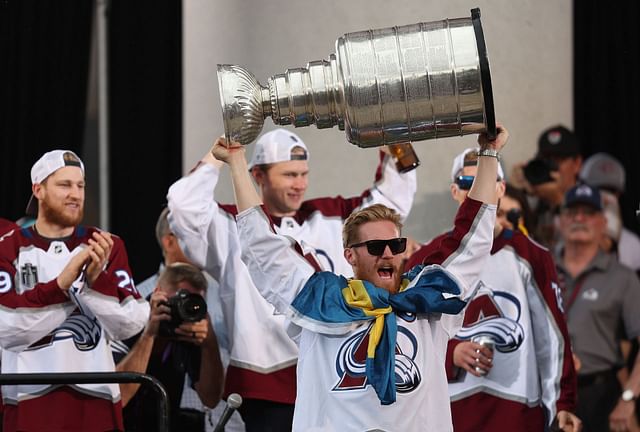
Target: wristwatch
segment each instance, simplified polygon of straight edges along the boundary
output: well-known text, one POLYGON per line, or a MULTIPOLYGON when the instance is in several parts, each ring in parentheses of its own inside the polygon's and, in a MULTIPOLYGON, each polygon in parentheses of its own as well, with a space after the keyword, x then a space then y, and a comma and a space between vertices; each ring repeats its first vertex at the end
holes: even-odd
POLYGON ((630 402, 634 400, 635 400, 636 397, 631 389, 625 389, 621 395, 621 399, 626 402, 630 402))
POLYGON ((486 148, 488 149, 483 149, 478 152, 478 156, 482 156, 495 157, 499 162, 501 159, 501 157, 498 151, 499 150, 491 149, 486 148))

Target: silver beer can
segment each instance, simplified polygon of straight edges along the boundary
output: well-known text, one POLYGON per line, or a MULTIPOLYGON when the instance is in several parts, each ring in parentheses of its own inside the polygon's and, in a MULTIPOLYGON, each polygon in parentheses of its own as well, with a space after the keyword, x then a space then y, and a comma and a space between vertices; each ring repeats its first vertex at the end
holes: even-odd
MULTIPOLYGON (((494 351, 495 343, 494 339, 489 336, 485 335, 482 335, 472 338, 472 341, 490 349, 492 352, 494 351)), ((486 375, 487 371, 477 366, 475 367, 475 371, 482 375, 486 375)))
POLYGON ((485 335, 481 335, 472 339, 472 341, 490 349, 492 351, 494 351, 495 344, 494 339, 489 336, 485 335))

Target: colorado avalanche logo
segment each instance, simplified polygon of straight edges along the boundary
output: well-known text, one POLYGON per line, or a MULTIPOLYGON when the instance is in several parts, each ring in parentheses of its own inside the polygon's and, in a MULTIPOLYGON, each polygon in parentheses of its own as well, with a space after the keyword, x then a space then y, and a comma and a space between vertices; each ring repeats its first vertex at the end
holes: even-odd
MULTIPOLYGON (((370 327, 351 336, 339 349, 336 360, 336 373, 340 378, 333 391, 341 391, 363 389, 369 384, 366 375, 366 361, 370 327)), ((418 346, 416 337, 406 328, 398 326, 397 339, 395 353, 395 370, 396 392, 401 393, 408 393, 416 389, 421 381, 421 373, 414 361, 417 353, 418 346)))
POLYGON ((90 351, 96 347, 100 339, 102 330, 96 319, 82 314, 69 316, 54 332, 53 341, 72 338, 77 349, 81 351, 90 351))
POLYGON ((501 291, 496 291, 482 285, 472 302, 468 305, 465 314, 464 325, 455 338, 462 340, 472 340, 482 336, 487 336, 494 340, 496 350, 505 353, 515 351, 522 345, 525 336, 523 328, 519 322, 521 315, 521 305, 519 300, 511 294, 501 291))
POLYGON ((49 334, 30 346, 28 350, 36 350, 51 345, 57 341, 72 339, 77 349, 81 351, 89 351, 93 349, 97 346, 101 336, 102 329, 96 318, 91 317, 77 312, 69 316, 62 324, 49 334))

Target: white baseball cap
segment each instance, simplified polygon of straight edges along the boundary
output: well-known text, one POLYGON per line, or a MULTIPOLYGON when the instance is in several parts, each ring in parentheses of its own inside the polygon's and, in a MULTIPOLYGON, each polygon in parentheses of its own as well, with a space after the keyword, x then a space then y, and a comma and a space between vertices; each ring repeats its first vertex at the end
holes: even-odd
MULTIPOLYGON (((79 157, 74 152, 67 150, 54 150, 44 154, 32 167, 31 172, 31 178, 32 184, 37 184, 41 183, 49 176, 59 169, 68 166, 75 166, 81 169, 83 176, 85 172, 83 163, 79 157)), ((38 205, 37 199, 32 195, 28 203, 26 210, 26 214, 32 216, 37 215, 38 205)))
MULTIPOLYGON (((452 182, 455 182, 456 178, 459 174, 458 173, 466 166, 477 166, 477 161, 469 162, 465 163, 464 159, 467 154, 473 151, 477 152, 480 150, 477 146, 472 148, 468 148, 455 157, 453 163, 451 172, 451 176, 452 182)), ((498 163, 498 176, 501 180, 505 180, 504 172, 500 163, 498 163)))
POLYGON ((264 134, 257 140, 253 154, 249 166, 249 170, 255 166, 295 160, 307 160, 309 156, 308 149, 300 137, 293 133, 285 129, 277 129, 264 134), (300 147, 304 149, 304 154, 292 154, 291 151, 296 147, 300 147))

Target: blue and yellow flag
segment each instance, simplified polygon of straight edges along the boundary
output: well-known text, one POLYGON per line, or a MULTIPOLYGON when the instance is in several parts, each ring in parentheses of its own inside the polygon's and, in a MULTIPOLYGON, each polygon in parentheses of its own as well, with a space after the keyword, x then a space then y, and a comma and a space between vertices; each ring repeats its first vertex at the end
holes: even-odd
POLYGON ((466 304, 460 297, 461 289, 449 273, 439 266, 426 266, 419 265, 403 275, 400 292, 393 294, 366 281, 345 278, 329 272, 316 273, 311 277, 292 303, 294 314, 293 321, 304 328, 322 333, 332 334, 331 328, 335 327, 337 333, 346 326, 374 320, 369 336, 366 366, 367 378, 374 388, 382 404, 387 405, 396 401, 395 365, 395 350, 397 330, 396 312, 417 314, 432 313, 458 314, 466 304))

